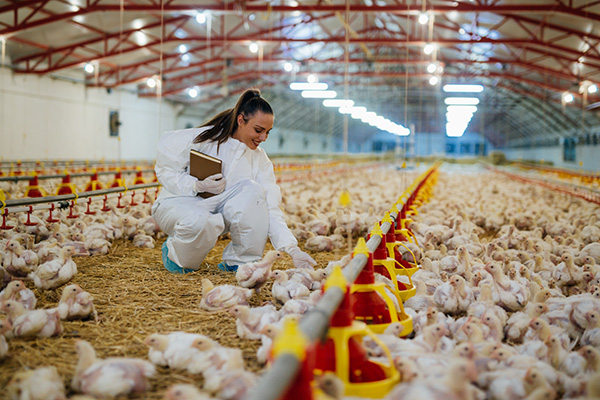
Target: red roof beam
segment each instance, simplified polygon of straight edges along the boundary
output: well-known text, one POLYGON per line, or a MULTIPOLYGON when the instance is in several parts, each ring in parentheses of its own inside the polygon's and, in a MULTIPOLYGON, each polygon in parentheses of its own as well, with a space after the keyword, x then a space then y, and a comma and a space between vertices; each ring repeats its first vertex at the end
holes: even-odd
MULTIPOLYGON (((209 86, 221 83, 224 79, 220 78, 212 80, 185 86, 174 89, 163 91, 162 96, 167 96, 172 95, 178 93, 187 89, 191 86, 209 86)), ((228 81, 232 81, 242 79, 260 74, 256 70, 244 72, 236 75, 226 77, 228 81)), ((148 93, 143 93, 138 96, 141 97, 152 97, 156 94, 148 93)))
MULTIPOLYGON (((138 29, 129 29, 122 32, 106 33, 103 36, 75 43, 65 46, 52 48, 48 51, 18 58, 13 61, 15 64, 40 57, 46 56, 46 55, 58 52, 69 51, 73 48, 82 47, 102 42, 107 46, 108 40, 118 38, 122 35, 127 36, 145 29, 152 29, 161 26, 161 22, 157 21, 148 24, 138 29)), ((177 22, 181 20, 187 20, 192 17, 186 16, 180 16, 164 20, 165 25, 177 22)))
MULTIPOLYGON (((436 13, 458 12, 481 13, 487 12, 494 13, 515 13, 520 14, 524 13, 553 14, 562 13, 592 20, 600 20, 600 14, 594 13, 557 3, 551 5, 523 4, 486 5, 454 2, 453 5, 438 5, 430 11, 436 13)), ((101 11, 111 11, 116 12, 120 11, 120 5, 108 4, 100 5, 96 3, 78 10, 36 20, 20 25, 16 20, 12 27, 0 30, 0 35, 6 36, 20 31, 85 14, 101 11)), ((292 12, 296 11, 307 12, 345 12, 346 8, 344 4, 332 5, 311 5, 301 4, 297 6, 260 4, 261 5, 244 4, 244 10, 248 12, 292 12)), ((402 4, 379 6, 369 6, 361 4, 350 5, 350 12, 371 13, 389 13, 403 15, 416 15, 421 11, 416 8, 409 8, 402 4)), ((129 4, 125 6, 124 11, 154 11, 158 12, 187 11, 194 11, 198 9, 198 4, 167 4, 153 4, 129 4)), ((223 13, 235 13, 240 12, 237 8, 239 3, 233 3, 203 5, 201 9, 223 13)), ((9 10, 15 9, 11 5, 9 10)))

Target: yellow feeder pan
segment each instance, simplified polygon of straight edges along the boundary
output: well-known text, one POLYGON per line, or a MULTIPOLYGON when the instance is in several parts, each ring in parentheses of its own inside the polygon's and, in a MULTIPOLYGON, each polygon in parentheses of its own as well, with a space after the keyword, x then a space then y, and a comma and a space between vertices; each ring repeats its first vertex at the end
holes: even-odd
MULTIPOLYGON (((328 338, 333 340, 335 348, 336 364, 337 368, 335 374, 345 383, 345 395, 379 399, 385 397, 400 381, 400 375, 395 367, 389 350, 381 340, 370 330, 366 324, 355 320, 350 327, 329 328, 328 338), (351 381, 350 375, 358 376, 361 375, 361 371, 356 369, 351 370, 348 347, 349 341, 359 339, 360 344, 364 336, 368 336, 374 341, 383 349, 387 359, 387 363, 383 363, 371 360, 370 363, 379 367, 385 373, 386 378, 374 381, 356 383, 351 381)), ((320 371, 315 368, 315 374, 318 375, 320 371)))

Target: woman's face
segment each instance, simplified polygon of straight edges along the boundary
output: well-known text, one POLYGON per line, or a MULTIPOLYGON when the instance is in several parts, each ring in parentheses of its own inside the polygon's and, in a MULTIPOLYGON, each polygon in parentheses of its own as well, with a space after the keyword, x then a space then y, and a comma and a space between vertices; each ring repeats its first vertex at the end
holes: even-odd
POLYGON ((251 118, 244 118, 243 114, 238 115, 237 120, 238 126, 233 135, 234 138, 247 145, 250 149, 254 150, 263 142, 268 139, 268 135, 273 126, 274 120, 274 116, 271 114, 266 114, 258 110, 251 118))

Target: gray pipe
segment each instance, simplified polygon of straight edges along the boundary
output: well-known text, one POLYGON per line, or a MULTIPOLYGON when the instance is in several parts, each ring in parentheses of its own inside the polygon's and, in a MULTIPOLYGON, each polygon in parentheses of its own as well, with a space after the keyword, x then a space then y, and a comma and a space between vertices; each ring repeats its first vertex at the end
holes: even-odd
MULTIPOLYGON (((40 175, 36 176, 39 180, 58 179, 65 178, 67 175, 73 178, 82 177, 88 177, 96 174, 100 176, 107 175, 115 175, 119 171, 100 171, 95 173, 93 172, 85 172, 69 174, 40 175)), ((23 181, 27 181, 32 179, 35 177, 32 175, 22 175, 18 176, 10 176, 0 177, 0 181, 16 182, 23 181)), ((125 170, 120 173, 125 175, 140 172, 137 170, 125 170)), ((146 169, 140 171, 143 173, 154 172, 154 169, 146 169)))
POLYGON ((77 196, 73 194, 32 198, 10 199, 6 201, 5 207, 29 206, 29 205, 69 201, 71 200, 91 197, 114 193, 150 188, 158 187, 160 183, 154 182, 153 183, 133 185, 127 187, 127 188, 119 186, 119 187, 83 192, 77 194, 77 196))

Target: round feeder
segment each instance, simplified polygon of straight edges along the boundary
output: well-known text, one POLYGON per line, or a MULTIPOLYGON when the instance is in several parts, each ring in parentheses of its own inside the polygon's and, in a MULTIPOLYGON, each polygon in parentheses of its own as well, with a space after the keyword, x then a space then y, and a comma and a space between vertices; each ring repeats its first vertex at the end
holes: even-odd
POLYGON ((72 194, 76 193, 76 188, 74 184, 70 182, 70 177, 69 173, 65 169, 65 172, 66 176, 62 178, 61 185, 60 183, 56 191, 56 195, 63 195, 72 194))
POLYGON ((111 182, 109 186, 110 188, 119 187, 125 187, 125 183, 122 177, 122 174, 120 169, 118 169, 113 180, 111 182))
POLYGON ((332 317, 326 340, 317 346, 315 364, 315 374, 320 375, 327 371, 331 371, 345 383, 345 395, 373 398, 384 398, 400 380, 399 372, 395 369, 389 350, 369 328, 365 323, 355 320, 353 309, 354 296, 346 285, 340 267, 334 270, 334 274, 341 276, 344 283, 345 296, 337 311, 332 317), (384 351, 387 357, 387 363, 378 362, 369 360, 366 352, 362 344, 362 339, 366 336, 372 338, 384 351))
POLYGON ((39 185, 37 173, 33 178, 29 180, 29 183, 27 188, 25 192, 25 197, 32 198, 44 197, 47 196, 47 192, 39 185))
POLYGON ((96 171, 94 171, 94 172, 85 188, 85 192, 90 191, 103 189, 103 187, 99 181, 98 179, 98 175, 96 171))
MULTIPOLYGON (((409 335, 412 331, 412 318, 404 312, 400 295, 396 296, 396 304, 386 289, 387 285, 382 282, 375 282, 375 274, 373 262, 373 254, 369 250, 363 238, 360 238, 354 251, 353 255, 362 254, 368 257, 366 265, 355 281, 350 290, 354 300, 353 308, 354 318, 367 324, 371 330, 377 333, 383 333, 388 326, 392 323, 398 322, 404 327, 401 336, 409 335)), ((390 288, 390 292, 394 293, 394 289, 390 288)))

